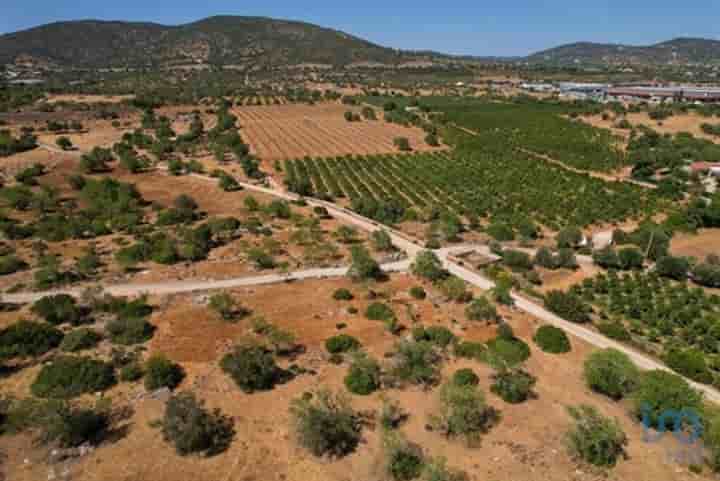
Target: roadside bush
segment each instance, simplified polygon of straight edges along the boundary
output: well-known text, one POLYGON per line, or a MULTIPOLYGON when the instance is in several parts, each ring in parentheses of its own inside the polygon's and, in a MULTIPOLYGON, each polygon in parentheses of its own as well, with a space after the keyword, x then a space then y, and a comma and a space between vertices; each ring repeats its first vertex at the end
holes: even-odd
POLYGON ((545 307, 549 310, 562 318, 572 322, 581 323, 590 322, 589 312, 591 308, 578 296, 573 293, 566 293, 557 290, 553 290, 546 295, 545 300, 545 307))
POLYGON ((385 276, 385 275, 380 266, 370 255, 368 251, 363 246, 355 245, 350 249, 351 257, 351 265, 348 271, 348 276, 355 281, 374 280, 382 280, 385 276))
POLYGON ((106 324, 106 330, 112 343, 123 345, 131 345, 140 344, 146 342, 152 338, 155 330, 154 326, 144 319, 132 317, 125 319, 118 319, 111 321, 106 324))
POLYGON ((272 352, 260 346, 249 345, 235 347, 234 351, 224 356, 220 363, 222 370, 231 377, 242 391, 249 394, 258 391, 271 390, 282 379, 282 371, 276 364, 272 352))
POLYGON ((531 270, 533 267, 533 262, 531 257, 527 253, 520 251, 509 249, 505 249, 502 254, 502 262, 513 270, 531 270))
POLYGON ((618 322, 607 322, 598 324, 597 327, 601 334, 605 335, 609 338, 623 342, 628 342, 632 340, 632 336, 622 323, 618 322))
POLYGON ((575 227, 568 227, 558 232, 556 239, 557 247, 561 249, 564 248, 574 248, 578 246, 583 240, 583 233, 579 228, 575 227))
POLYGON ((474 299, 467 307, 465 310, 465 314, 468 320, 477 321, 498 322, 500 321, 500 317, 495 306, 485 297, 480 297, 474 299))
POLYGON ((55 358, 52 362, 44 366, 31 386, 32 394, 38 397, 66 399, 76 397, 86 393, 92 393, 105 390, 115 385, 116 381, 113 366, 105 362, 84 357, 72 357, 68 356, 55 358))
POLYGON ((74 325, 80 325, 84 320, 84 314, 83 310, 72 296, 65 294, 58 294, 56 295, 46 296, 35 302, 32 307, 31 311, 51 324, 56 325, 67 323, 74 325))
POLYGON ((533 339, 535 343, 539 346, 542 351, 556 354, 569 352, 571 349, 569 338, 563 330, 554 326, 548 325, 542 325, 537 331, 533 339))
POLYGON ((194 453, 201 453, 208 457, 224 452, 231 444, 235 434, 232 418, 225 416, 217 409, 212 412, 205 409, 203 403, 197 400, 194 394, 185 392, 172 396, 167 402, 162 424, 162 430, 165 441, 172 443, 178 454, 185 456, 194 453))
POLYGON ((432 385, 436 384, 439 378, 438 365, 440 358, 430 343, 426 342, 402 341, 396 345, 395 364, 392 370, 392 375, 401 381, 408 382, 420 385, 432 385))
POLYGON ((449 437, 463 437, 469 445, 475 444, 483 433, 487 432, 497 419, 497 412, 486 404, 484 396, 477 386, 469 385, 460 386, 453 383, 445 383, 440 390, 440 410, 439 414, 430 418, 430 423, 434 429, 439 431, 449 437))
POLYGON ((99 343, 102 338, 97 332, 91 329, 78 329, 66 334, 60 345, 60 350, 67 352, 77 352, 83 350, 94 348, 99 343))
POLYGON ((319 457, 328 456, 335 458, 340 458, 354 451, 360 442, 361 434, 361 424, 357 415, 350 406, 346 398, 341 395, 335 395, 327 391, 320 391, 311 396, 305 396, 292 402, 290 409, 295 431, 300 444, 314 455, 319 457))
POLYGON ((459 278, 451 275, 441 281, 438 285, 438 287, 443 294, 448 300, 460 303, 469 302, 472 298, 472 294, 468 291, 466 282, 459 278))
POLYGON ((457 370, 453 375, 452 380, 454 384, 461 386, 465 386, 469 385, 476 386, 479 384, 479 377, 475 374, 473 370, 468 368, 467 368, 457 370))
POLYGON ((536 382, 536 378, 522 369, 502 369, 493 376, 494 381, 491 387, 491 391, 502 398, 505 402, 513 404, 521 403, 530 398, 533 394, 532 390, 536 382))
POLYGON ((371 394, 380 388, 380 380, 381 372, 380 365, 373 359, 362 353, 357 353, 344 380, 345 387, 352 393, 358 395, 367 395, 371 394))
POLYGON ((385 471, 390 478, 396 481, 409 481, 418 478, 422 473, 424 466, 424 456, 420 447, 405 440, 399 433, 393 432, 385 432, 383 439, 383 447, 385 462, 385 471))
POLYGON ((354 298, 353 294, 347 289, 343 288, 338 288, 340 289, 335 290, 333 294, 333 299, 337 300, 341 300, 348 301, 355 299, 354 298))
MULTIPOLYGON (((645 425, 657 429, 662 429, 659 422, 663 414, 671 410, 678 412, 682 411, 695 413, 699 415, 703 412, 703 402, 701 393, 691 387, 681 376, 665 371, 656 370, 642 373, 639 379, 638 385, 631 398, 633 405, 633 413, 637 420, 642 420, 645 425)), ((666 426, 668 430, 673 430, 675 426, 666 426)), ((675 422, 670 418, 666 417, 666 421, 675 422)))
POLYGON ((566 442, 571 455, 575 458, 596 466, 605 467, 612 467, 616 465, 618 458, 626 457, 625 446, 629 443, 626 436, 617 420, 604 417, 593 406, 582 405, 578 407, 568 407, 568 412, 575 422, 574 426, 566 433, 566 442))
POLYGON ((417 276, 433 282, 439 281, 447 276, 447 272, 443 269, 442 264, 434 252, 430 251, 423 251, 417 255, 414 262, 411 267, 412 273, 417 276))
POLYGON ((699 350, 691 347, 687 349, 671 349, 662 357, 667 366, 684 376, 694 381, 705 384, 713 384, 714 377, 707 364, 705 354, 699 350))
POLYGON ((326 340, 325 345, 327 351, 331 354, 338 354, 356 350, 361 347, 360 341, 350 335, 342 334, 340 335, 334 336, 326 340))
POLYGON ((592 390, 616 400, 621 399, 631 392, 637 385, 639 377, 639 372, 637 368, 627 355, 614 349, 606 349, 590 354, 584 364, 584 378, 587 385, 592 390))
POLYGON ((185 372, 181 366, 173 362, 161 355, 154 355, 146 361, 144 368, 144 383, 147 391, 154 391, 166 387, 172 390, 179 386, 185 376, 185 372))
POLYGON ((365 317, 370 320, 383 321, 390 321, 396 319, 396 316, 394 312, 390 307, 383 303, 378 302, 374 302, 368 306, 365 313, 365 317))
POLYGON ((238 305, 233 297, 229 293, 224 292, 215 294, 210 297, 208 306, 220 316, 223 321, 232 321, 240 317, 247 315, 248 311, 238 305))
POLYGON ((515 240, 515 234, 512 228, 506 224, 500 223, 491 223, 486 229, 486 233, 495 240, 499 242, 507 242, 515 240))
POLYGON ((35 322, 21 320, 0 331, 0 359, 7 358, 18 358, 35 357, 40 356, 59 346, 63 339, 63 333, 59 330, 49 325, 35 322))

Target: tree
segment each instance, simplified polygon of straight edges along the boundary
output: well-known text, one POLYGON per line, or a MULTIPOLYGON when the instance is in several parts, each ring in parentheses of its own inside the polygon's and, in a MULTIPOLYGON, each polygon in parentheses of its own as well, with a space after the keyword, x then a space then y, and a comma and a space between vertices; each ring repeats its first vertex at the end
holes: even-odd
POLYGON ((558 248, 574 248, 581 244, 584 238, 582 231, 576 227, 568 227, 558 232, 556 240, 558 248))
POLYGON ((498 322, 500 319, 496 307, 485 297, 480 297, 475 299, 466 307, 465 314, 468 319, 474 321, 498 322))
POLYGON ((567 335, 562 329, 549 325, 543 325, 538 329, 533 338, 534 342, 545 352, 557 354, 569 352, 571 348, 570 342, 567 335))
POLYGON ((669 411, 692 413, 701 415, 703 411, 703 403, 702 394, 690 386, 681 376, 665 371, 655 370, 645 372, 640 376, 637 388, 632 395, 633 413, 637 420, 641 420, 646 427, 658 429, 674 429, 675 425, 665 426, 660 426, 660 422, 669 423, 675 423, 674 418, 666 416, 669 411))
POLYGON ((419 253, 411 267, 411 270, 414 275, 421 277, 434 282, 447 277, 447 273, 443 268, 440 260, 434 252, 426 250, 419 253))
POLYGON ((243 309, 239 308, 234 298, 228 292, 220 292, 222 293, 215 294, 210 297, 209 303, 209 307, 220 315, 221 319, 227 321, 231 321, 237 318, 241 314, 245 314, 248 312, 243 309))
POLYGON ((642 253, 639 249, 630 247, 631 248, 624 248, 619 250, 618 255, 619 265, 621 269, 626 270, 633 270, 642 269, 644 262, 644 257, 642 253))
POLYGON ((621 399, 631 392, 638 385, 639 371, 627 355, 614 349, 605 349, 591 354, 584 363, 584 378, 587 385, 592 390, 608 396, 616 400, 621 399))
POLYGON ((393 244, 390 236, 386 230, 380 229, 372 232, 371 237, 374 249, 381 252, 390 252, 396 249, 393 244))
POLYGON ((168 388, 172 390, 179 386, 185 376, 183 368, 178 364, 173 362, 161 355, 153 355, 145 364, 145 388, 149 391, 154 391, 163 388, 168 388))
POLYGON ((589 322, 590 318, 588 314, 589 306, 584 303, 580 297, 573 293, 566 293, 557 290, 553 290, 546 295, 545 302, 545 307, 549 310, 561 317, 572 322, 581 323, 589 322))
POLYGON ((578 407, 568 407, 568 412, 575 422, 574 427, 567 432, 566 437, 568 448, 572 456, 596 466, 605 467, 615 466, 619 457, 626 457, 625 447, 628 443, 628 439, 617 420, 604 417, 593 407, 586 405, 582 405, 578 407))
POLYGON ((440 393, 440 411, 436 416, 431 416, 430 423, 434 428, 450 437, 462 437, 470 444, 476 443, 479 439, 480 435, 488 431, 497 419, 497 414, 491 407, 487 406, 483 393, 475 385, 459 385, 449 382, 442 386, 440 393))
POLYGON ((351 248, 351 265, 348 271, 348 276, 355 281, 372 280, 381 280, 385 275, 380 266, 370 255, 368 251, 362 246, 356 245, 351 248))
POLYGON ((116 381, 113 366, 105 362, 85 357, 75 357, 67 356, 55 358, 51 363, 47 364, 42 368, 31 386, 32 393, 37 397, 67 399, 77 397, 83 394, 103 391, 115 385, 116 381))
POLYGON ((658 275, 676 280, 686 280, 690 266, 688 260, 681 257, 665 256, 658 259, 656 265, 655 269, 658 275))
POLYGON ((410 143, 408 139, 405 137, 398 137, 394 138, 393 143, 396 148, 401 151, 410 151, 411 149, 410 143))
POLYGON ((212 412, 205 409, 203 403, 197 400, 194 394, 185 392, 173 396, 168 400, 162 422, 162 431, 165 441, 173 443, 176 450, 182 456, 194 453, 201 453, 208 457, 224 452, 231 444, 235 434, 233 418, 225 416, 217 409, 212 412))
POLYGON ((509 369, 505 368, 501 368, 493 377, 494 381, 491 387, 491 391, 502 398, 506 403, 516 404, 524 402, 533 395, 532 389, 536 383, 536 378, 522 369, 518 368, 509 369))
POLYGON ((380 388, 380 384, 381 370, 378 362, 363 353, 356 353, 350 367, 347 375, 344 380, 344 384, 349 391, 354 394, 363 396, 371 394, 380 388))
POLYGON ((261 346, 248 345, 235 347, 233 351, 222 358, 220 365, 223 371, 230 376, 241 390, 246 393, 252 393, 258 391, 271 390, 282 378, 282 372, 276 364, 271 352, 261 346))
POLYGON ((292 402, 290 412, 299 443, 317 457, 330 456, 336 458, 342 457, 354 451, 360 442, 362 425, 358 416, 353 410, 345 397, 322 390, 310 396, 305 396, 292 402))
POLYGON ((73 148, 73 144, 71 140, 67 137, 65 136, 60 136, 62 137, 58 137, 56 141, 56 145, 65 151, 70 150, 73 148))

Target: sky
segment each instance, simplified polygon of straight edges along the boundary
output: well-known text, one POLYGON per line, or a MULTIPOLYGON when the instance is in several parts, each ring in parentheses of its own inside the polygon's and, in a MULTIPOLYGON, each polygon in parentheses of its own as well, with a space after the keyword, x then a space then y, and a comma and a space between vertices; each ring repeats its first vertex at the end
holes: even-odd
POLYGON ((347 32, 385 46, 404 49, 428 49, 455 54, 510 56, 523 55, 567 43, 578 41, 606 42, 645 45, 684 36, 720 39, 720 0, 685 0, 680 2, 665 0, 515 0, 493 1, 474 0, 427 2, 402 0, 322 1, 276 0, 245 0, 241 2, 226 0, 125 0, 112 2, 93 0, 0 0, 0 33, 8 33, 55 21, 87 19, 149 21, 171 25, 190 22, 214 15, 238 15, 261 16, 305 21, 347 32))

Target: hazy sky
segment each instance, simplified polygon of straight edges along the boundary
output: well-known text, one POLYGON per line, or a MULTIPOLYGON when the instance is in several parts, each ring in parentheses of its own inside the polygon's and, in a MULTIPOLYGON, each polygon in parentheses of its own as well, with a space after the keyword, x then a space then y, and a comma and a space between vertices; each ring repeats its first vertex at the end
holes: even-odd
POLYGON ((428 6, 422 1, 393 0, 329 1, 274 0, 270 1, 245 0, 241 2, 225 0, 129 0, 113 1, 83 0, 0 0, 0 32, 6 33, 54 21, 92 18, 99 19, 150 21, 167 24, 183 23, 218 14, 264 16, 301 20, 345 31, 387 46, 408 49, 432 49, 449 53, 484 55, 522 55, 542 49, 580 40, 637 44, 648 44, 682 36, 690 36, 720 39, 720 0, 685 0, 680 2, 665 0, 568 0, 440 1, 428 6))

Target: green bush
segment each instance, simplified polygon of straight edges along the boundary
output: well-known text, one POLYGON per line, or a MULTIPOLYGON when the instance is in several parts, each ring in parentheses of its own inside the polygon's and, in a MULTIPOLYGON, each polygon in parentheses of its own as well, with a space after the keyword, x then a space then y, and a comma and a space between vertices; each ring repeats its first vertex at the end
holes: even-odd
POLYGON ((485 360, 493 365, 508 366, 515 366, 524 362, 529 358, 531 354, 529 346, 523 341, 517 338, 509 339, 501 337, 497 337, 487 343, 487 350, 485 354, 485 360))
POLYGON ((222 320, 229 321, 233 321, 239 317, 243 317, 249 313, 246 309, 242 308, 229 293, 225 292, 215 294, 210 297, 208 306, 220 316, 222 320))
POLYGON ((141 366, 138 362, 131 362, 123 367, 120 371, 120 380, 124 382, 134 382, 140 380, 144 376, 144 372, 141 366))
POLYGON ((473 300, 465 309, 465 314, 468 320, 476 321, 499 322, 500 317, 495 306, 485 297, 480 297, 473 300))
POLYGON ((561 291, 555 290, 547 294, 545 300, 545 307, 552 312, 566 320, 578 323, 590 322, 589 310, 590 312, 590 307, 582 301, 580 297, 572 293, 565 293, 561 291))
POLYGON ((464 341, 459 343, 455 347, 455 355, 462 358, 472 359, 479 360, 485 359, 487 352, 487 346, 483 343, 464 341))
POLYGON ((506 224, 494 223, 487 226, 486 233, 495 240, 499 242, 507 242, 515 240, 515 234, 512 228, 506 224))
POLYGON ((603 467, 614 467, 620 457, 626 457, 625 446, 629 443, 626 436, 617 420, 604 417, 593 407, 585 405, 577 407, 568 407, 568 412, 575 422, 573 427, 566 435, 566 440, 569 451, 573 457, 593 465, 603 467))
MULTIPOLYGON (((639 379, 637 388, 632 394, 633 412, 636 418, 643 421, 647 427, 662 428, 658 424, 662 414, 671 410, 679 412, 684 410, 701 414, 703 410, 703 402, 701 393, 691 387, 681 376, 665 371, 656 370, 642 373, 639 379)), ((675 426, 666 426, 671 431, 675 426)))
POLYGON ((543 325, 538 329, 533 338, 534 342, 539 346, 542 351, 556 354, 569 352, 571 349, 569 338, 563 330, 554 326, 548 325, 543 325))
POLYGON ((52 409, 42 421, 42 428, 41 441, 46 442, 53 442, 61 448, 73 448, 88 443, 95 445, 99 444, 105 437, 110 426, 110 419, 108 413, 85 408, 73 408, 63 403, 56 409, 52 409))
POLYGON ((449 329, 443 326, 432 326, 427 328, 421 327, 417 327, 412 330, 413 339, 418 342, 421 341, 425 341, 443 349, 456 342, 457 338, 449 329))
POLYGON ((427 296, 426 292, 422 287, 418 286, 413 286, 409 291, 410 296, 415 299, 420 300, 424 300, 427 296))
POLYGON ((105 390, 115 385, 116 381, 113 366, 105 362, 84 357, 58 357, 42 368, 31 387, 33 395, 43 398, 55 398, 64 399, 76 397, 86 393, 92 393, 105 390))
POLYGON ((440 358, 431 344, 427 342, 402 341, 396 346, 395 363, 391 373, 399 380, 421 385, 433 385, 439 380, 438 363, 440 358))
POLYGON ((424 457, 420 446, 407 442, 399 433, 389 432, 384 434, 383 443, 383 447, 385 462, 385 471, 390 478, 396 481, 409 481, 418 478, 422 473, 424 466, 424 457))
POLYGON ((185 376, 185 372, 181 366, 173 362, 161 355, 154 355, 146 361, 144 368, 144 382, 146 390, 153 391, 166 387, 173 390, 180 385, 185 376))
POLYGON ((170 398, 167 403, 162 423, 162 430, 164 439, 173 444, 178 454, 185 455, 196 453, 201 453, 208 457, 224 452, 231 444, 235 434, 232 418, 225 416, 218 410, 211 412, 204 408, 203 402, 197 400, 193 393, 180 393, 170 398))
POLYGON ((144 319, 132 317, 124 319, 117 319, 107 323, 106 328, 107 332, 112 343, 123 345, 132 345, 144 343, 151 339, 155 331, 155 327, 144 319))
POLYGON ((358 395, 367 395, 371 394, 380 388, 380 378, 381 372, 380 365, 373 359, 363 354, 358 354, 355 357, 344 380, 346 388, 352 393, 358 395))
POLYGON ((631 334, 625 327, 622 323, 618 322, 599 323, 597 327, 601 334, 605 335, 609 338, 623 342, 628 342, 632 340, 631 334))
POLYGON ((353 281, 376 280, 384 279, 385 275, 380 266, 370 255, 370 253, 363 246, 355 245, 350 248, 351 258, 351 265, 348 271, 348 275, 353 281))
POLYGON ((476 386, 479 384, 479 377, 475 374, 473 370, 468 368, 466 368, 457 370, 453 375, 452 380, 454 384, 461 386, 471 385, 476 386))
POLYGON ((342 300, 349 301, 354 299, 354 297, 352 293, 348 289, 342 288, 338 288, 340 289, 335 290, 333 294, 333 299, 338 300, 342 300))
POLYGON ((27 264, 23 260, 12 254, 0 256, 0 275, 8 275, 17 272, 26 268, 27 264))
POLYGON ((426 250, 419 253, 416 257, 414 262, 411 267, 412 273, 417 276, 434 282, 441 280, 447 276, 447 272, 443 268, 440 260, 434 252, 426 250))
POLYGON ((72 296, 65 294, 56 294, 58 295, 46 296, 35 302, 32 307, 31 311, 51 324, 56 325, 67 323, 74 325, 82 324, 85 316, 83 310, 72 296))
POLYGON ((606 349, 590 354, 584 364, 584 378, 587 385, 592 390, 617 400, 621 399, 631 392, 638 385, 639 371, 626 354, 614 349, 606 349))
POLYGON ((359 418, 350 406, 346 398, 340 395, 334 395, 327 391, 320 391, 311 396, 305 396, 292 402, 290 411, 297 437, 300 444, 316 456, 329 456, 335 458, 342 457, 354 451, 360 442, 361 436, 361 424, 359 418))
POLYGON ((60 350, 67 352, 77 352, 83 350, 94 348, 99 343, 102 338, 96 331, 89 329, 78 329, 66 334, 60 345, 60 350))
POLYGON ((326 340, 325 346, 327 351, 331 354, 337 354, 360 349, 361 343, 357 339, 349 335, 342 334, 340 335, 334 336, 326 340))
POLYGON ((536 378, 522 369, 502 369, 494 375, 494 381, 491 387, 491 391, 502 398, 506 402, 513 404, 521 403, 530 398, 533 394, 532 390, 536 382, 536 378))
POLYGON ((63 339, 63 333, 59 330, 49 325, 35 322, 21 320, 0 331, 0 359, 5 358, 13 358, 17 357, 22 358, 40 356, 59 346, 63 339))
POLYGON ((502 262, 513 270, 531 270, 533 267, 533 262, 531 257, 526 252, 509 249, 504 249, 502 256, 502 262))
POLYGON ((260 346, 249 345, 247 346, 237 346, 233 351, 222 358, 220 365, 223 371, 230 376, 241 390, 246 393, 251 393, 258 391, 271 390, 281 379, 282 371, 276 364, 272 352, 260 346))
POLYGON ((431 417, 430 424, 437 430, 449 437, 462 437, 470 444, 474 444, 483 433, 487 432, 497 419, 497 413, 486 404, 484 396, 477 386, 469 385, 457 385, 451 382, 443 385, 440 391, 440 412, 436 415, 431 417))
POLYGON ((379 302, 374 302, 368 306, 365 313, 365 317, 370 320, 385 321, 390 321, 396 319, 396 316, 394 312, 390 307, 383 303, 379 302))
POLYGON ((670 349, 663 357, 664 362, 672 369, 684 376, 697 382, 705 384, 709 384, 713 383, 714 377, 707 364, 706 359, 706 355, 700 350, 692 348, 686 349, 670 349))

